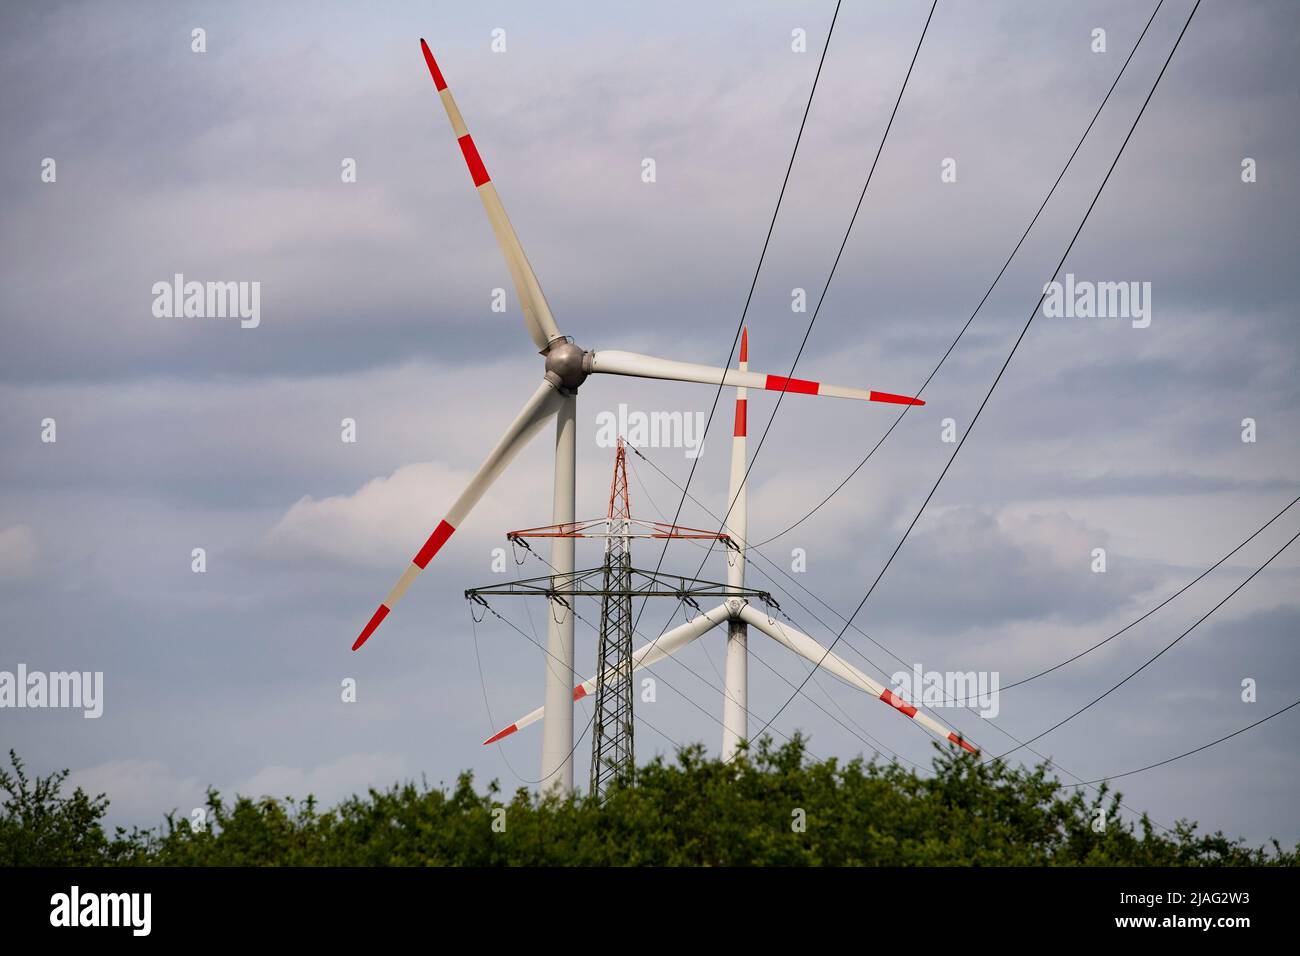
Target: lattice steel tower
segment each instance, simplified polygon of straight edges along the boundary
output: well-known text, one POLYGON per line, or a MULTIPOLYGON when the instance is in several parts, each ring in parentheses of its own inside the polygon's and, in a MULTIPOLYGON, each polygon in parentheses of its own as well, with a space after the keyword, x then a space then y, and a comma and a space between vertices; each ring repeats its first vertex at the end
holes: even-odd
POLYGON ((603 798, 612 783, 629 781, 635 768, 633 697, 633 637, 631 539, 632 533, 624 445, 621 437, 618 442, 607 517, 604 557, 603 592, 597 660, 597 674, 594 707, 590 794, 603 798))

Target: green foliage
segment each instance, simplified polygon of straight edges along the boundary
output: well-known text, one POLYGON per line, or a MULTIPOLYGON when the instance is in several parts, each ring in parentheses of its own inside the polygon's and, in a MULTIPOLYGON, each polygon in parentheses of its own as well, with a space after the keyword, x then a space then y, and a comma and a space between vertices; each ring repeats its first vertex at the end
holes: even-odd
POLYGON ((160 829, 104 836, 100 823, 109 803, 103 795, 90 799, 79 789, 68 799, 59 795, 67 771, 30 783, 12 751, 13 775, 0 770, 0 788, 9 794, 0 817, 0 866, 53 865, 525 866, 529 865, 790 866, 1297 865, 1300 849, 1252 848, 1218 833, 1198 836, 1195 824, 1180 822, 1171 833, 1160 831, 1144 816, 1134 824, 1121 821, 1118 795, 1103 791, 1091 800, 1050 776, 1047 764, 1029 770, 978 760, 953 748, 939 748, 929 778, 894 763, 857 760, 808 762, 801 738, 777 748, 768 739, 729 765, 707 757, 701 746, 681 750, 674 764, 658 759, 639 769, 633 784, 614 790, 602 806, 587 797, 542 798, 521 789, 507 799, 495 782, 480 794, 467 773, 450 790, 407 783, 353 797, 322 813, 313 800, 236 797, 231 803, 208 791, 208 825, 199 831, 169 814, 160 829), (1104 808, 1107 824, 1099 833, 1093 826, 1104 808))
POLYGON ((91 797, 78 787, 68 798, 61 795, 62 786, 68 775, 68 770, 31 780, 28 776, 23 763, 14 751, 9 750, 12 773, 0 766, 0 793, 6 796, 0 807, 0 867, 105 865, 131 854, 140 834, 128 836, 119 830, 116 839, 111 841, 105 836, 100 822, 110 802, 104 794, 91 797))

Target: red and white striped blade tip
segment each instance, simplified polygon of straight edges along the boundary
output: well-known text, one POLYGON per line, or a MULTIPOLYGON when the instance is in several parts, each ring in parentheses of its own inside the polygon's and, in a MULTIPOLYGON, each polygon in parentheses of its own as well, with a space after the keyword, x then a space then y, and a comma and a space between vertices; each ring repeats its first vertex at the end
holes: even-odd
POLYGON ((376 610, 352 646, 353 651, 359 649, 369 638, 390 612, 394 605, 417 575, 423 570, 456 530, 444 517, 439 523, 419 551, 412 559, 411 566, 376 610))
POLYGON ((511 734, 515 733, 517 729, 517 725, 513 724, 484 741, 484 745, 488 745, 494 743, 511 734))
POLYGON ((420 39, 422 52, 437 89, 440 93, 447 85, 444 79, 428 45, 424 38, 420 39))
POLYGON ((386 606, 381 604, 371 618, 367 623, 352 646, 353 651, 358 650, 370 637, 387 615, 390 609, 386 606))
POLYGON ((870 393, 870 401, 877 402, 916 406, 922 406, 926 404, 924 400, 919 398, 872 390, 870 393))
POLYGON ((958 744, 964 750, 978 756, 980 752, 976 747, 972 745, 963 738, 954 733, 950 733, 948 739, 950 742, 958 744))

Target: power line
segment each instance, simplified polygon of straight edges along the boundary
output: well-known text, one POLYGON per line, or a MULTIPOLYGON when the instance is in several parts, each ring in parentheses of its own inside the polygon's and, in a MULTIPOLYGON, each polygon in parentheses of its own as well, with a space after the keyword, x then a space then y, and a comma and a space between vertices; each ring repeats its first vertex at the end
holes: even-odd
MULTIPOLYGON (((842 0, 836 0, 836 4, 823 48, 787 167, 742 312, 724 368, 700 441, 702 446, 715 415, 725 382, 725 369, 730 366, 743 329, 788 184, 813 101, 837 20, 842 0)), ((665 539, 656 567, 657 573, 660 569, 672 539, 665 539)), ((679 519, 686 497, 684 492, 671 523, 675 525, 679 519)), ((649 599, 643 599, 634 623, 638 624, 649 599)), ((693 461, 686 485, 688 489, 698 463, 698 458, 693 461)))
MULTIPOLYGON (((937 5, 938 0, 934 0, 915 48, 907 70, 862 189, 827 278, 789 372, 778 394, 776 404, 764 430, 754 454, 749 462, 739 484, 743 487, 756 460, 783 400, 842 257, 855 224, 904 94, 937 5)), ((693 464, 678 507, 678 516, 684 503, 698 459, 693 464)), ((719 531, 723 531, 735 505, 734 498, 721 520, 719 531)), ((711 547, 700 563, 701 571, 713 551, 711 547)), ((666 540, 664 548, 665 554, 669 544, 666 540)), ((706 421, 705 436, 709 429, 706 421)), ((741 333, 737 328, 737 339, 741 333)))
MULTIPOLYGON (((529 635, 485 602, 479 602, 493 615, 542 651, 547 660, 548 667, 553 669, 559 660, 541 641, 525 601, 524 607, 533 635, 529 635)), ((471 618, 476 660, 485 707, 490 724, 489 732, 495 732, 497 728, 488 698, 485 675, 482 668, 477 631, 477 621, 474 617, 471 609, 471 618)), ((919 765, 888 748, 865 731, 858 734, 837 719, 838 723, 856 737, 862 743, 873 747, 877 753, 886 752, 897 761, 907 762, 920 769, 919 765)), ((685 692, 665 679, 664 684, 693 706, 721 725, 722 721, 693 699, 685 692)), ((719 693, 725 694, 725 690, 712 683, 684 661, 674 657, 674 662, 706 686, 719 693)), ((510 771, 519 782, 531 785, 542 782, 542 778, 535 779, 523 777, 505 755, 503 746, 498 740, 498 750, 510 771)), ((571 758, 575 753, 588 732, 592 729, 595 715, 593 711, 582 731, 575 739, 567 756, 571 758)), ((569 610, 577 620, 598 633, 599 628, 580 614, 575 606, 571 606, 569 610)), ((534 557, 547 567, 553 574, 557 573, 553 565, 540 554, 528 547, 525 553, 534 557)), ((752 653, 754 657, 791 687, 796 686, 776 670, 756 653, 752 653)), ((804 697, 833 720, 837 720, 805 692, 804 697)), ((647 723, 657 733, 674 743, 673 739, 647 723)), ((816 760, 823 760, 809 749, 805 747, 807 753, 816 760)), ((633 634, 644 639, 644 635, 634 628, 633 634)), ((786 741, 791 739, 787 734, 777 731, 786 741)), ((659 507, 651 501, 657 513, 659 507)), ((523 563, 517 559, 516 564, 523 563)))
MULTIPOLYGON (((845 712, 845 717, 858 728, 850 727, 823 707, 805 690, 797 691, 812 705, 865 745, 870 746, 877 754, 887 754, 897 762, 906 763, 920 770, 925 770, 921 765, 901 755, 879 741, 863 728, 845 712)), ((486 607, 490 613, 540 649, 549 657, 553 657, 536 636, 531 637, 516 625, 491 607, 486 607)), ((665 680, 665 685, 722 726, 723 722, 678 687, 665 680)), ((711 689, 720 693, 726 693, 722 689, 711 683, 702 675, 676 656, 669 655, 672 660, 711 689)), ((791 688, 797 687, 793 682, 751 648, 750 655, 791 688)), ((586 626, 595 629, 594 625, 574 609, 570 609, 576 619, 583 622, 586 626)), ((522 777, 511 766, 511 771, 524 783, 537 783, 541 780, 528 780, 522 777)), ((479 672, 486 705, 486 685, 480 664, 479 672)), ((839 706, 819 682, 818 686, 832 703, 839 706)), ((549 566, 545 559, 535 552, 529 551, 533 556, 549 566)), ((809 756, 818 761, 825 760, 808 749, 809 756)), ((786 613, 784 616, 798 629, 798 624, 786 613)), ((778 734, 787 740, 791 739, 789 735, 777 730, 778 734)), ((586 733, 586 728, 573 749, 573 753, 586 733)), ((478 653, 477 634, 475 630, 476 657, 478 653)), ((489 720, 492 719, 490 706, 488 709, 489 720)), ((645 639, 638 631, 636 635, 645 639)), ((491 729, 495 730, 495 723, 491 729)))
POLYGON ((1146 766, 1121 773, 1115 774, 1078 784, 1068 784, 1072 787, 1092 785, 1126 777, 1160 767, 1200 752, 1255 728, 1268 721, 1300 705, 1300 699, 1289 705, 1243 728, 1186 752, 1146 766))
MULTIPOLYGON (((1129 54, 1060 172, 1024 231, 973 311, 934 368, 914 395, 920 397, 955 349, 1007 270, 1062 181, 1128 67, 1165 0, 1159 0, 1129 54)), ((837 495, 867 463, 913 407, 909 405, 904 407, 882 436, 863 458, 835 488, 812 509, 785 529, 753 546, 758 547, 774 541, 800 526, 837 495)))
MULTIPOLYGON (((494 733, 496 729, 496 722, 492 711, 482 664, 477 628, 478 620, 471 615, 471 626, 476 662, 485 709, 489 724, 489 733, 494 733)), ((529 786, 541 783, 545 778, 525 778, 513 765, 500 742, 497 741, 497 750, 508 769, 518 782, 529 786)), ((591 726, 592 718, 589 718, 581 733, 576 738, 568 757, 572 759, 591 726)), ((520 629, 521 634, 549 655, 543 644, 520 629)))
MULTIPOLYGON (((860 742, 871 744, 877 753, 888 753, 897 760, 908 763, 919 769, 920 765, 885 746, 873 736, 834 698, 820 681, 814 676, 813 681, 826 699, 843 715, 844 719, 857 728, 857 733, 816 703, 808 693, 804 695, 806 699, 842 727, 858 738, 860 742)), ((628 465, 642 492, 650 503, 652 510, 667 523, 667 516, 655 501, 647 485, 640 477, 634 463, 629 459, 628 465)), ((822 627, 827 626, 817 616, 770 575, 763 574, 773 585, 811 615, 822 627)), ((766 668, 792 688, 796 685, 765 660, 751 647, 748 652, 766 668)), ((649 463, 677 489, 682 491, 682 486, 664 473, 658 466, 634 447, 628 446, 638 456, 649 463)), ((693 495, 688 495, 690 501, 698 506, 712 519, 719 520, 716 515, 706 507, 693 495)), ((705 656, 719 680, 723 679, 715 665, 706 645, 705 656)), ((701 549, 709 547, 702 542, 687 538, 687 542, 701 549)), ((786 617, 795 627, 803 630, 790 614, 783 612, 782 616, 786 617)), ((884 673, 875 663, 858 652, 872 666, 884 673)), ((769 558, 760 554, 768 563, 773 563, 769 558)), ((798 659, 806 666, 811 666, 801 658, 798 659)), ((744 546, 743 539, 736 539, 744 546)))
MULTIPOLYGON (((822 598, 785 570, 781 565, 753 546, 746 545, 746 554, 760 557, 777 572, 842 621, 846 620, 843 615, 822 598)), ((751 563, 749 567, 766 578, 778 590, 806 612, 825 630, 830 631, 830 626, 793 593, 760 567, 751 563)), ((944 702, 956 704, 977 715, 996 731, 1017 744, 1022 744, 1018 737, 1007 730, 991 718, 980 714, 967 704, 945 695, 944 702)), ((855 625, 851 624, 852 629, 900 663, 907 667, 908 662, 894 651, 855 625)), ((1030 746, 1024 747, 1041 760, 1046 761, 1062 772, 1078 781, 1082 781, 1082 776, 1069 769, 1054 758, 1050 758, 1030 746)), ((844 640, 846 646, 888 681, 891 674, 860 650, 852 641, 844 640)), ((1147 811, 1141 811, 1121 802, 1120 806, 1137 816, 1144 816, 1156 826, 1167 832, 1174 832, 1171 828, 1151 818, 1147 811)), ((634 453, 643 459, 671 484, 681 487, 651 459, 633 448, 634 453)), ((690 500, 716 521, 717 516, 692 494, 690 500)), ((921 727, 909 720, 909 724, 933 742, 933 737, 921 727)), ((826 695, 825 688, 817 681, 814 667, 812 678, 826 695)), ((827 694, 828 698, 848 717, 847 712, 827 694)), ((918 703, 914 705, 929 710, 934 708, 918 703)), ((707 547, 702 543, 692 542, 701 548, 707 547)), ((956 726, 956 721, 949 717, 949 721, 956 726)), ((902 759, 917 766, 912 760, 902 759)))
MULTIPOLYGON (((895 119, 937 5, 938 0, 934 0, 913 54, 863 187, 846 231, 791 366, 789 374, 784 381, 771 414, 741 480, 742 487, 759 456, 775 419, 816 322, 844 252, 895 119)), ((736 503, 733 499, 723 517, 723 524, 727 521, 736 503)))
MULTIPOLYGON (((916 394, 921 394, 943 365, 951 354, 980 311, 1016 255, 1039 218, 1061 182, 1068 171, 1087 137, 1095 125, 1097 120, 1107 104, 1110 98, 1127 69, 1140 45, 1148 32, 1151 25, 1163 4, 1163 0, 1161 0, 1156 5, 1138 37, 1133 47, 1130 51, 1120 70, 1111 84, 1097 109, 1094 113, 1071 153, 1064 166, 1060 172, 1032 218, 1019 239, 992 282, 977 305, 975 309, 937 364, 916 394)), ((905 408, 903 412, 898 416, 885 433, 872 449, 868 452, 865 458, 853 470, 837 487, 837 488, 805 516, 783 531, 763 541, 756 544, 748 544, 747 546, 766 560, 786 577, 790 578, 779 565, 769 559, 757 549, 763 545, 777 539, 800 524, 823 506, 827 502, 849 481, 874 453, 887 438, 909 409, 905 408)), ((886 671, 850 643, 850 647, 866 662, 882 674, 888 676, 886 671)), ((860 629, 855 627, 854 629, 861 633, 879 647, 884 650, 897 660, 902 662, 902 658, 872 638, 860 629)), ((791 582, 798 584, 800 588, 808 593, 834 613, 836 613, 833 608, 810 591, 804 586, 790 577, 791 582)), ((1005 736, 1019 744, 1020 740, 1001 727, 991 721, 988 721, 992 726, 1005 736)), ((705 512, 716 518, 708 508, 703 506, 698 500, 693 497, 691 499, 701 506, 705 512)), ((687 487, 683 489, 683 500, 689 493, 689 482, 687 487)), ((814 612, 813 617, 824 627, 826 626, 814 612)), ((652 460, 651 464, 660 474, 664 474, 652 460)), ((1169 601, 1167 601, 1153 609, 1148 614, 1153 613, 1169 601)), ((1067 768, 1061 767, 1061 769, 1078 779, 1076 775, 1071 773, 1067 768)), ((796 602, 802 607, 812 613, 810 610, 795 598, 796 602)), ((636 453, 645 460, 650 460, 638 452, 636 453)), ((824 299, 826 289, 823 289, 822 295, 824 299)), ((1179 596, 1176 594, 1168 600, 1173 600, 1173 598, 1179 596)), ((813 320, 815 320, 817 313, 815 310, 813 320)), ((1109 640, 1119 635, 1114 635, 1106 640, 1109 640)), ((967 702, 962 701, 961 703, 964 707, 967 702)), ((769 419, 768 426, 770 429, 771 419, 769 419)), ((765 428, 764 439, 768 431, 765 428)), ((762 444, 760 440, 759 450, 761 450, 762 444)), ((807 338, 806 332, 804 341, 806 342, 807 338)), ((1077 655, 1074 660, 1083 655, 1077 655)), ((670 477, 668 480, 675 484, 670 477)), ((880 147, 883 148, 883 139, 880 147)), ((879 150, 876 158, 879 159, 879 150)), ((1038 753, 1030 748, 1031 752, 1038 753)), ((895 112, 897 109, 897 101, 895 107, 895 112)), ((752 461, 749 467, 752 469, 752 461)), ((730 504, 734 507, 734 501, 730 504)), ((730 514, 730 506, 727 513, 730 514)), ((712 666, 712 659, 710 658, 710 663, 712 666)), ((913 64, 915 60, 915 55, 914 53, 913 64)), ((930 13, 933 14, 933 7, 930 13)), ((775 410, 772 416, 775 417, 775 410)), ((1041 758, 1044 755, 1038 754, 1041 758)), ((900 100, 902 94, 900 90, 900 100)), ((869 183, 870 175, 867 179, 869 183)), ((820 309, 820 299, 818 306, 820 309)), ((679 515, 680 513, 680 504, 679 506, 679 515)), ((722 523, 725 524, 725 518, 722 523)), ((790 594, 787 590, 785 593, 790 594)), ((755 458, 758 456, 756 452, 755 458)), ((701 568, 704 566, 702 562, 701 568)), ((1196 583, 1193 580, 1192 584, 1196 583)), ((1192 586, 1189 583, 1188 587, 1192 586)), ((1183 593, 1180 590, 1179 594, 1183 593)), ((816 669, 814 667, 814 674, 816 669)))
MULTIPOLYGON (((878 741, 847 714, 821 684, 817 683, 818 687, 832 704, 834 704, 857 729, 850 727, 819 704, 809 693, 803 692, 803 697, 821 712, 862 743, 872 746, 877 754, 888 753, 897 761, 907 763, 919 770, 924 770, 921 765, 899 754, 878 741)), ((793 689, 796 684, 750 649, 750 655, 760 662, 764 667, 793 689)), ((797 628, 797 623, 790 621, 797 628)))
MULTIPOLYGON (((1266 568, 1300 536, 1299 531, 1243 581, 1235 587, 1222 599, 1181 634, 1140 666, 1096 698, 1056 724, 1029 740, 1026 744, 1035 742, 1086 711, 1133 678, 1178 643, 1237 593, 1266 568)), ((1000 759, 1016 751, 1017 747, 1001 755, 1000 759)))
MULTIPOLYGON (((827 650, 827 655, 836 646, 874 591, 919 520, 968 438, 1024 338, 1047 293, 1050 281, 1040 296, 972 420, 907 529, 844 627, 827 650)), ((1052 275, 1050 282, 1054 282, 1080 235, 1140 121, 1202 1, 1197 0, 1116 155, 1052 275)), ((794 697, 792 696, 771 719, 776 719, 794 697)))
MULTIPOLYGON (((816 707, 865 745, 871 746, 877 753, 889 754, 895 761, 907 763, 920 769, 920 765, 896 752, 882 743, 854 721, 851 716, 846 713, 818 681, 817 685, 822 691, 829 701, 844 713, 845 717, 858 728, 856 731, 852 728, 846 725, 832 714, 827 711, 809 694, 805 690, 800 692, 805 699, 815 707, 816 707)), ((697 671, 682 660, 673 655, 669 655, 676 664, 681 667, 706 686, 715 691, 725 696, 725 689, 719 687, 711 682, 697 671)), ((767 662, 757 651, 751 648, 749 652, 755 659, 789 686, 793 688, 795 684, 778 671, 775 667, 767 662)), ((646 499, 651 502, 652 509, 662 517, 665 517, 645 487, 644 482, 641 482, 634 465, 630 462, 629 463, 632 467, 633 474, 641 485, 642 489, 646 491, 646 499)), ((526 552, 544 565, 553 573, 555 573, 555 569, 545 557, 530 548, 526 552)), ((703 711, 704 708, 678 688, 668 683, 669 687, 681 696, 685 698, 697 708, 703 711)), ((594 625, 577 612, 576 608, 572 608, 571 610, 577 620, 579 620, 589 627, 596 629, 594 625)), ((532 643, 540 648, 542 646, 539 635, 538 636, 534 627, 534 634, 532 638, 528 638, 527 634, 522 635, 532 643)), ((652 646, 658 637, 651 640, 646 638, 643 634, 634 628, 634 634, 644 640, 648 640, 652 646)), ((798 629, 798 623, 787 612, 784 616, 798 629)), ((644 460, 650 461, 632 446, 628 446, 633 452, 644 460)), ((480 678, 483 685, 483 691, 486 698, 486 688, 480 668, 480 678)), ((493 609, 489 608, 495 616, 504 621, 505 619, 493 609)), ((714 715, 710 714, 711 718, 721 725, 723 722, 714 715)), ((691 501, 699 504, 698 500, 693 496, 689 496, 691 501)), ((515 630, 519 631, 519 628, 507 621, 515 630)), ((788 735, 782 733, 783 738, 790 739, 788 735)), ((782 588, 782 593, 789 594, 789 592, 782 588)), ((814 615, 818 623, 822 623, 819 618, 814 615)), ((552 656, 548 650, 544 652, 549 656, 552 656)), ((577 744, 575 744, 572 753, 576 751, 577 744)), ((810 755, 817 759, 815 754, 812 754, 809 750, 810 755)), ((872 666, 876 666, 879 671, 880 668, 873 663, 872 666)), ((537 781, 524 781, 527 782, 539 782, 537 781)), ((710 517, 716 517, 710 513, 710 517)), ((800 603, 801 608, 805 606, 800 603)), ((531 614, 529 618, 531 623, 531 614)), ((489 708, 489 717, 491 716, 489 708)), ((527 608, 526 602, 524 607, 527 608)), ((797 604, 797 598, 795 598, 797 604)))
MULTIPOLYGON (((1068 658, 1027 677, 1001 687, 1000 693, 1026 684, 1073 663, 1117 638, 1165 607, 1217 569, 1274 523, 1300 501, 1299 496, 1293 499, 1231 550, 1179 589, 1112 634, 1068 658)), ((845 620, 834 608, 783 569, 780 565, 760 550, 764 542, 755 545, 741 539, 740 543, 750 553, 762 558, 784 577, 842 620, 845 620)), ((813 616, 817 623, 830 630, 825 623, 769 575, 764 575, 784 594, 813 616)), ((900 662, 906 663, 902 658, 854 624, 852 629, 900 662)), ((633 452, 649 464, 668 482, 679 488, 679 484, 653 461, 634 447, 633 452)), ((887 672, 850 643, 849 647, 865 661, 883 674, 887 672)), ((717 521, 717 516, 693 494, 689 499, 710 517, 717 521)), ((974 698, 945 698, 945 702, 966 707, 974 698)), ((647 496, 657 513, 662 514, 641 481, 647 496)), ((693 542, 700 548, 708 547, 704 543, 693 542)))
POLYGON ((1220 566, 1266 529, 1299 501, 1298 496, 1229 552, 1174 593, 1119 630, 1075 655, 1032 675, 1002 687, 1001 692, 1026 684, 1078 660, 1115 639, 1163 608, 1188 590, 1220 566))
MULTIPOLYGON (((471 615, 476 660, 485 707, 492 732, 496 726, 487 692, 485 676, 483 672, 477 632, 477 623, 471 615)), ((502 746, 498 742, 498 752, 506 766, 519 782, 530 785, 534 785, 543 781, 524 778, 515 768, 502 746)), ((672 744, 679 751, 683 749, 683 745, 641 716, 638 721, 672 744)), ((589 718, 586 726, 575 742, 569 756, 571 757, 586 735, 594 718, 593 712, 593 718, 589 718)), ((527 633, 516 627, 517 632, 540 648, 549 656, 549 652, 539 640, 529 637, 527 633)), ((529 615, 530 624, 531 628, 531 615, 529 615)))
MULTIPOLYGON (((526 602, 524 606, 530 628, 533 632, 532 637, 483 602, 483 606, 498 619, 506 623, 526 639, 542 650, 547 659, 548 669, 553 669, 556 663, 563 664, 539 638, 526 602)), ((495 733, 497 728, 493 717, 482 666, 477 630, 477 624, 471 604, 471 622, 476 661, 485 708, 489 722, 489 733, 495 733)), ((519 782, 529 785, 539 784, 548 778, 525 778, 513 766, 499 740, 497 749, 507 767, 519 782)), ((576 736, 565 759, 571 759, 592 727, 595 717, 594 709, 580 734, 576 736)), ((577 619, 582 620, 575 607, 571 607, 570 611, 577 619)))
MULTIPOLYGON (((550 660, 559 661, 542 643, 536 635, 531 636, 491 607, 484 604, 488 612, 540 649, 550 660)), ((872 747, 878 752, 885 752, 898 761, 909 763, 916 767, 918 765, 890 749, 868 734, 864 736, 854 731, 840 722, 842 727, 858 738, 859 741, 872 747)), ((704 713, 721 726, 722 721, 678 687, 661 677, 663 683, 698 710, 704 713)), ((726 693, 723 689, 713 684, 697 671, 675 656, 671 656, 672 660, 709 688, 720 693, 726 693)), ((792 687, 796 686, 755 653, 753 655, 761 663, 792 687)), ((588 627, 596 631, 596 626, 571 607, 570 611, 574 617, 588 627)), ((834 716, 825 711, 806 691, 799 691, 807 700, 834 720, 834 716)), ((590 719, 587 726, 574 744, 570 752, 570 757, 574 753, 591 725, 590 719)), ((528 552, 553 571, 555 570, 545 558, 530 549, 528 552)), ((479 673, 486 706, 486 682, 480 665, 479 673)), ((537 783, 541 780, 530 780, 522 777, 511 766, 511 771, 524 783, 537 783)), ((787 740, 791 739, 789 735, 778 730, 774 731, 787 740)), ((816 760, 824 760, 810 750, 806 751, 816 760)), ((633 631, 637 636, 647 640, 639 631, 633 631)), ((477 644, 477 634, 475 630, 476 656, 478 651, 477 644)), ((488 714, 491 721, 491 710, 488 706, 488 714)), ((494 724, 492 730, 496 729, 494 724)))

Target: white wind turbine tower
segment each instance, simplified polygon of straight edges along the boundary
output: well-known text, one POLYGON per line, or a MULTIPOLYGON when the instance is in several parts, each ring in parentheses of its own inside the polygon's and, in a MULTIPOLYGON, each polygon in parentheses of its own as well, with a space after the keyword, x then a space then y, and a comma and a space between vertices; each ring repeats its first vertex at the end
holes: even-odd
MULTIPOLYGON (((878 391, 845 387, 664 359, 623 351, 587 351, 560 332, 536 277, 441 72, 425 40, 420 39, 424 58, 508 267, 530 335, 544 360, 544 375, 540 384, 359 634, 353 646, 354 651, 367 641, 430 560, 435 556, 514 457, 531 440, 553 414, 557 419, 555 450, 552 523, 559 524, 575 520, 576 392, 590 374, 605 374, 765 389, 896 404, 924 404, 922 400, 878 391)), ((573 616, 553 612, 548 628, 545 703, 548 714, 543 731, 541 788, 572 790, 573 712, 573 616)), ((551 562, 559 587, 574 570, 574 539, 557 537, 552 544, 551 562)))
MULTIPOLYGON (((946 726, 922 712, 807 635, 789 625, 778 623, 740 598, 733 598, 648 642, 633 653, 634 671, 652 666, 725 622, 728 628, 723 712, 722 759, 731 760, 742 742, 748 739, 748 628, 752 627, 853 687, 890 705, 941 739, 977 754, 978 749, 946 726)), ((732 546, 726 550, 728 588, 742 589, 744 582, 747 524, 747 447, 747 388, 738 384, 728 495, 731 510, 725 521, 732 546)), ((489 738, 484 744, 493 743, 543 718, 550 700, 544 705, 489 738)), ((738 365, 742 375, 748 372, 748 330, 743 330, 738 365)), ((594 677, 573 688, 572 700, 581 699, 597 687, 594 677)), ((607 681, 615 676, 607 670, 607 681)))

